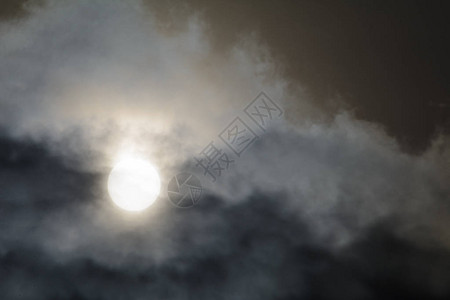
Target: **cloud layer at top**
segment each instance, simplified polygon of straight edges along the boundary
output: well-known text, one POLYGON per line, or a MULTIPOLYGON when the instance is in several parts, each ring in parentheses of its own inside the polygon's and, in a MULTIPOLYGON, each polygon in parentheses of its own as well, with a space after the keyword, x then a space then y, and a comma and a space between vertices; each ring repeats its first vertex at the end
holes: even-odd
MULTIPOLYGON (((137 130, 158 135, 184 129, 192 140, 185 139, 183 143, 194 144, 205 141, 225 124, 235 111, 241 109, 242 103, 254 97, 257 92, 263 89, 269 92, 275 97, 282 98, 283 80, 265 76, 273 71, 270 56, 251 42, 244 42, 233 49, 227 57, 218 57, 213 54, 203 33, 204 25, 195 15, 187 21, 185 30, 173 35, 168 35, 160 31, 152 14, 143 10, 138 1, 121 2, 117 1, 49 1, 43 6, 31 6, 31 16, 21 21, 3 24, 2 29, 1 57, 2 125, 17 134, 58 140, 76 129, 88 137, 106 135, 119 140, 137 130), (252 52, 246 51, 247 47, 252 47, 252 52)), ((111 148, 111 144, 103 145, 96 143, 98 148, 111 148)))

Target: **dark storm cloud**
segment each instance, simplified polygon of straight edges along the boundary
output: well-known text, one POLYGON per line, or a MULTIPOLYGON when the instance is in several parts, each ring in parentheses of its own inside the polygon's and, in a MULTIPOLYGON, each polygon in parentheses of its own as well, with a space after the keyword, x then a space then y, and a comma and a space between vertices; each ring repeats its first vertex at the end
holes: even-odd
MULTIPOLYGON (((419 169, 404 162, 393 164, 396 154, 375 142, 371 143, 348 129, 346 135, 335 133, 325 139, 319 134, 304 136, 285 132, 270 134, 246 155, 261 159, 260 177, 250 177, 239 169, 232 176, 246 188, 265 181, 264 175, 273 175, 283 170, 287 173, 271 183, 279 187, 261 186, 241 198, 238 185, 234 202, 213 194, 207 196, 192 210, 180 210, 160 201, 154 209, 158 213, 144 213, 138 222, 118 215, 100 194, 105 174, 94 175, 65 167, 61 157, 50 155, 45 146, 4 137, 2 141, 2 167, 0 273, 0 290, 5 299, 212 299, 387 299, 410 298, 445 299, 449 294, 449 251, 441 239, 444 235, 433 236, 432 216, 426 216, 423 224, 407 213, 415 200, 407 198, 413 191, 432 188, 427 184, 409 186, 408 181, 418 176, 419 169), (302 168, 310 174, 310 179, 267 160, 281 150, 287 160, 297 157, 302 168), (387 205, 382 217, 370 218, 370 214, 377 214, 371 201, 372 190, 374 199, 387 205), (323 231, 343 236, 349 231, 355 235, 339 246, 323 231), (382 179, 396 182, 395 187, 405 194, 398 199, 389 190, 389 184, 376 182, 382 179), (290 195, 288 177, 303 188, 296 194, 290 195), (348 175, 336 178, 327 172, 340 169, 348 175), (361 176, 369 191, 358 188, 356 178, 361 176), (346 177, 347 182, 340 180, 338 192, 332 187, 334 180, 346 177), (427 239, 416 238, 415 230, 427 232, 427 239), (358 140, 363 148, 351 151, 358 140), (361 173, 352 170, 348 158, 361 173), (369 218, 369 222, 356 221, 360 217, 369 218), (337 196, 335 204, 326 202, 337 196), (372 174, 365 169, 376 168, 372 174), (365 157, 369 162, 358 161, 365 157), (273 169, 269 174, 265 168, 273 169), (305 179, 311 182, 305 186, 305 179)), ((435 186, 431 195, 446 194, 445 187, 435 186)), ((433 211, 437 198, 424 207, 433 211)), ((448 220, 448 209, 441 215, 448 220)), ((244 169, 252 166, 242 161, 244 169)))
MULTIPOLYGON (((2 234, 0 253, 0 291, 4 299, 240 299, 402 299, 445 299, 450 294, 449 251, 436 245, 420 245, 393 232, 396 219, 391 217, 384 218, 360 232, 357 238, 337 251, 317 239, 314 228, 303 221, 295 211, 286 208, 284 204, 289 198, 282 194, 255 193, 237 205, 231 205, 217 197, 209 196, 202 200, 202 204, 191 210, 164 209, 162 217, 172 224, 163 239, 170 240, 174 255, 158 263, 144 262, 147 248, 141 240, 150 238, 151 227, 115 236, 113 246, 118 247, 130 243, 136 248, 128 253, 128 263, 116 265, 107 251, 103 260, 98 260, 85 251, 79 251, 69 259, 62 259, 44 247, 43 236, 34 236, 51 210, 76 221, 71 226, 80 226, 84 215, 79 208, 87 201, 96 201, 85 192, 94 188, 91 175, 72 172, 62 167, 57 158, 47 157, 45 149, 37 150, 39 146, 3 138, 2 144, 8 146, 2 156, 2 178, 13 176, 21 170, 22 181, 30 180, 26 187, 38 187, 49 182, 53 183, 53 192, 70 195, 72 206, 68 208, 67 202, 53 194, 48 197, 64 201, 64 205, 39 206, 28 203, 20 208, 1 214, 2 234), (53 180, 36 181, 32 173, 60 175, 53 180), (11 222, 22 229, 13 237, 6 238, 4 232, 12 233, 11 222), (36 165, 53 166, 41 169, 36 165), (80 184, 72 186, 74 180, 80 184)), ((2 212, 9 208, 4 205, 17 199, 11 192, 2 194, 2 212)), ((34 193, 30 200, 40 204, 46 201, 34 193)), ((91 230, 99 230, 104 234, 113 228, 96 228, 90 224, 91 230)), ((53 226, 58 226, 59 221, 55 219, 53 226)))

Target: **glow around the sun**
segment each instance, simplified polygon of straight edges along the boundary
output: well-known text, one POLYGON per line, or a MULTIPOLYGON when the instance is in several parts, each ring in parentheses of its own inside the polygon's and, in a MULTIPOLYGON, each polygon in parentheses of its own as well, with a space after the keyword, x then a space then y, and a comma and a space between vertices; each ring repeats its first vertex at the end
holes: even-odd
POLYGON ((149 207, 157 198, 160 192, 160 177, 154 166, 148 161, 138 158, 126 158, 119 161, 114 167, 109 175, 108 184, 108 191, 114 203, 121 208, 128 211, 141 211, 149 207))

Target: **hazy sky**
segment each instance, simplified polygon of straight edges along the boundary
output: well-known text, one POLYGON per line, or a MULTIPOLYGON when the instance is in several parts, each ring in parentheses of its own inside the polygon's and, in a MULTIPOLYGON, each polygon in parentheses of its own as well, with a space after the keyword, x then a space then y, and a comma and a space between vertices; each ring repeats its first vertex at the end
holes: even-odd
POLYGON ((5 1, 0 6, 0 290, 3 299, 178 299, 446 299, 450 294, 450 217, 449 78, 447 9, 443 2, 331 1, 111 1, 48 1, 5 1), (264 130, 254 128, 259 137, 215 183, 194 166, 195 158, 210 141, 220 141, 219 134, 237 115, 245 119, 244 108, 263 90, 285 113, 264 130), (140 214, 126 213, 113 205, 106 190, 107 177, 118 157, 131 151, 151 160, 161 174, 162 192, 155 204, 140 214), (188 168, 195 171, 205 190, 199 204, 190 209, 179 209, 168 203, 166 188, 169 179, 188 168))

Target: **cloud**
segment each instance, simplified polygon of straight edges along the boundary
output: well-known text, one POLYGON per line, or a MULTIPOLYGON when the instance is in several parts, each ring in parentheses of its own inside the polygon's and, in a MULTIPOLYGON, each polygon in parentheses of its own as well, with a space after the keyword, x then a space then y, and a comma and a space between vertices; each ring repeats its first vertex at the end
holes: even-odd
MULTIPOLYGON (((215 56, 204 33, 204 25, 199 18, 193 16, 186 21, 184 30, 176 34, 169 35, 158 29, 157 22, 151 12, 142 9, 139 1, 75 1, 49 1, 43 6, 31 6, 30 17, 17 22, 4 23, 2 27, 3 35, 0 49, 2 74, 0 74, 2 95, 1 125, 16 135, 29 135, 36 139, 49 139, 53 142, 59 142, 69 135, 78 134, 86 139, 87 146, 109 157, 120 151, 120 144, 131 142, 124 137, 145 133, 157 136, 182 129, 192 138, 183 140, 184 147, 199 144, 215 133, 242 104, 264 88, 275 96, 283 95, 283 79, 268 80, 263 74, 273 68, 272 62, 263 59, 264 48, 253 45, 251 41, 245 41, 231 50, 227 57, 215 56), (251 53, 244 49, 253 46, 251 53), (102 143, 95 142, 102 138, 102 143)), ((74 149, 59 149, 73 154, 74 149)), ((77 147, 82 148, 82 139, 77 147)))
POLYGON ((172 299, 198 298, 249 299, 292 299, 303 297, 333 299, 342 297, 384 299, 396 293, 405 297, 420 294, 433 299, 448 295, 448 246, 445 241, 449 210, 443 209, 448 191, 445 181, 439 182, 438 166, 429 158, 425 160, 400 153, 396 146, 369 124, 350 125, 348 117, 342 116, 332 128, 325 126, 299 132, 295 129, 271 133, 248 151, 226 177, 220 179, 195 208, 188 210, 175 209, 166 201, 159 200, 150 210, 139 215, 130 215, 119 212, 108 200, 103 189, 105 174, 92 174, 68 168, 59 159, 37 145, 5 139, 1 175, 3 185, 2 194, 0 275, 3 279, 0 288, 7 299, 46 299, 50 297, 92 299, 112 299, 150 297, 172 299), (32 283, 33 289, 23 290, 18 287, 32 283), (40 276, 35 280, 34 271, 40 276))
POLYGON ((311 116, 317 112, 307 98, 286 89, 285 80, 274 71, 275 65, 266 49, 252 37, 245 38, 225 56, 217 56, 204 33, 207 24, 195 16, 188 20, 186 30, 174 33, 161 32, 152 14, 140 9, 139 2, 99 1, 48 1, 45 6, 31 7, 30 18, 3 24, 0 45, 1 136, 0 141, 0 293, 7 299, 212 299, 276 299, 321 298, 388 299, 399 295, 405 298, 421 295, 437 298, 448 295, 449 219, 448 200, 448 142, 443 135, 421 156, 406 155, 381 128, 369 122, 356 121, 350 113, 339 113, 331 122, 318 122, 311 116), (133 149, 157 158, 163 176, 168 178, 191 163, 195 154, 221 131, 260 90, 265 90, 289 112, 291 99, 298 99, 306 117, 300 125, 284 120, 271 128, 214 184, 201 176, 206 194, 197 207, 189 210, 174 209, 163 196, 148 210, 138 215, 119 212, 109 201, 105 188, 108 166, 123 145, 132 144, 133 149))

